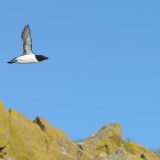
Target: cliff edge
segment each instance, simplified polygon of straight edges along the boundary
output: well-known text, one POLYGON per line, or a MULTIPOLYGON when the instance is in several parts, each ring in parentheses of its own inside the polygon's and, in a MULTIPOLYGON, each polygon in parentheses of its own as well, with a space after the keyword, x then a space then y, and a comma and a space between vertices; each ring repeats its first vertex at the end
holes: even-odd
POLYGON ((16 111, 12 109, 8 110, 4 107, 4 103, 0 102, 0 160, 160 160, 160 158, 156 154, 141 146, 133 142, 125 142, 122 137, 122 130, 120 124, 115 124, 107 125, 103 127, 96 133, 92 135, 86 139, 80 142, 75 143, 62 131, 52 126, 45 120, 41 117, 38 117, 33 121, 28 120, 27 118, 16 111))

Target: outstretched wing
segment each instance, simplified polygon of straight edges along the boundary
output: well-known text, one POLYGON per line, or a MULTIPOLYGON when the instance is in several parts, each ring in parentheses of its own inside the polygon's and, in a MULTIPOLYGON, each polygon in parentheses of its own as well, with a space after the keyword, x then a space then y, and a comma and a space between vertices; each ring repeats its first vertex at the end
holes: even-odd
POLYGON ((21 36, 21 37, 23 41, 23 54, 25 55, 32 54, 32 42, 31 33, 29 25, 26 25, 23 30, 21 36))

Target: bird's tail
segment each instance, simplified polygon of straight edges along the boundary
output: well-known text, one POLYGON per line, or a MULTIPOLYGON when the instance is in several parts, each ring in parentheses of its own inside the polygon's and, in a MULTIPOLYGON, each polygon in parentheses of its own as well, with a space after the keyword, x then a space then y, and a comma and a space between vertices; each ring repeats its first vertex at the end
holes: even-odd
POLYGON ((7 62, 7 63, 12 64, 16 62, 16 59, 12 59, 12 60, 7 62))

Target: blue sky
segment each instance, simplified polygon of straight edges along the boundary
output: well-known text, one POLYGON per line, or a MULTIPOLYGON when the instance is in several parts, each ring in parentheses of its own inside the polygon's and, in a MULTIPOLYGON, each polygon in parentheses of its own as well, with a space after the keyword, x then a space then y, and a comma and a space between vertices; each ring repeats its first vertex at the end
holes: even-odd
POLYGON ((80 139, 88 136, 106 124, 117 122, 122 123, 124 136, 141 144, 154 149, 160 147, 159 137, 160 133, 159 120, 160 108, 160 19, 159 1, 137 0, 132 1, 122 0, 115 0, 111 1, 103 0, 62 0, 30 1, 17 0, 11 1, 7 0, 0 3, 1 34, 0 39, 1 42, 0 49, 1 56, 0 61, 0 71, 1 75, 0 88, 0 99, 4 101, 7 108, 13 108, 27 116, 28 118, 33 119, 39 114, 55 126, 65 131, 73 139, 80 139), (49 57, 49 61, 33 65, 10 65, 5 62, 22 53, 22 43, 20 35, 24 25, 30 23, 33 42, 33 52, 43 54, 49 57))

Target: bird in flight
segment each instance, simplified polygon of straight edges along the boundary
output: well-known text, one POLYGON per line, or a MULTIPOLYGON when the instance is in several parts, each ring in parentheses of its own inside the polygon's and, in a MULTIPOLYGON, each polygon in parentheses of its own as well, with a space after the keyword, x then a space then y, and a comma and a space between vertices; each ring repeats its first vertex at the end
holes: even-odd
POLYGON ((21 37, 23 41, 23 55, 17 57, 8 62, 10 64, 15 64, 13 63, 22 64, 28 64, 42 62, 40 61, 46 60, 49 58, 43 55, 34 54, 32 51, 32 42, 31 33, 29 25, 26 25, 23 30, 21 36, 21 37))

